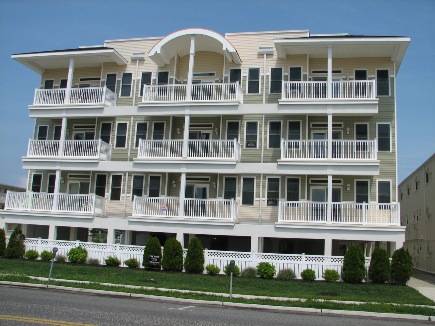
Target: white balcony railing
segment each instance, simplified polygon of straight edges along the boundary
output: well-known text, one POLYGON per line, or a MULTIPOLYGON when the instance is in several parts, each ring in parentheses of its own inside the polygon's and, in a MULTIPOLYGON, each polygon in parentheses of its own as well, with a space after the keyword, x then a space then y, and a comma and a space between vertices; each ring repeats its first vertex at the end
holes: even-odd
POLYGON ((239 83, 235 82, 236 83, 212 83, 192 84, 190 91, 187 84, 150 85, 145 85, 143 89, 143 94, 142 103, 159 102, 165 103, 186 102, 240 102, 242 99, 242 93, 239 83))
POLYGON ((298 201, 294 202, 290 201, 280 201, 279 206, 279 212, 278 221, 284 223, 288 222, 317 223, 327 223, 327 222, 342 224, 386 225, 400 225, 400 218, 399 203, 394 203, 387 204, 369 203, 341 202, 331 203, 331 218, 328 222, 328 203, 324 202, 298 201))
POLYGON ((94 194, 74 194, 60 193, 56 194, 52 193, 22 192, 12 192, 8 191, 6 197, 5 210, 18 211, 24 211, 60 213, 93 215, 104 215, 105 199, 94 194))
POLYGON ((163 217, 173 217, 178 216, 179 210, 179 197, 142 197, 134 196, 132 216, 137 216, 163 217))
POLYGON ((27 153, 27 157, 32 158, 54 158, 77 159, 87 159, 110 160, 111 154, 111 146, 103 141, 101 140, 66 140, 62 141, 58 140, 29 140, 27 153))
POLYGON ((82 88, 72 88, 69 93, 67 89, 35 89, 33 105, 42 106, 71 105, 115 105, 116 97, 114 93, 106 87, 84 87, 82 88))
MULTIPOLYGON (((240 153, 240 143, 235 139, 233 140, 188 140, 186 158, 194 160, 200 160, 204 159, 209 160, 238 160, 240 153)), ((140 140, 138 151, 138 159, 168 159, 183 158, 183 140, 140 140)))
MULTIPOLYGON (((328 159, 328 140, 306 140, 296 141, 283 139, 281 143, 281 159, 284 160, 311 159, 328 159)), ((331 159, 354 160, 377 160, 377 140, 332 140, 332 144, 331 159)))
MULTIPOLYGON (((282 96, 281 100, 321 100, 328 99, 328 85, 327 81, 288 81, 283 82, 282 91, 282 96)), ((376 80, 350 80, 348 81, 333 81, 331 91, 331 99, 347 99, 351 100, 362 99, 376 99, 376 80)))

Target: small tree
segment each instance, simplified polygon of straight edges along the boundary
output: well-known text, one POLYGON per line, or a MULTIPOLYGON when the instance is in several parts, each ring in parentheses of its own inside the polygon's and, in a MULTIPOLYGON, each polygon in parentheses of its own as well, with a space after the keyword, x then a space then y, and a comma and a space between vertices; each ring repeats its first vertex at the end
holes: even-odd
POLYGON ((6 240, 5 233, 4 229, 0 229, 0 257, 1 257, 5 255, 6 244, 6 240))
POLYGON ((179 241, 172 237, 172 238, 167 239, 164 246, 163 253, 162 266, 165 271, 172 271, 181 272, 183 268, 183 250, 181 245, 179 241))
POLYGON ((185 271, 189 273, 203 273, 204 267, 204 256, 203 247, 201 241, 196 237, 192 237, 189 242, 187 254, 184 263, 185 271))
POLYGON ((158 238, 153 236, 149 236, 148 240, 144 249, 143 262, 143 266, 146 268, 152 268, 160 270, 161 266, 160 262, 162 257, 161 246, 160 242, 158 238), (158 259, 159 263, 152 265, 150 264, 149 259, 150 256, 157 256, 160 258, 158 259))
POLYGON ((390 279, 390 265, 389 258, 387 253, 384 249, 380 248, 375 248, 372 254, 368 274, 369 278, 373 283, 377 283, 382 284, 386 282, 390 279))
POLYGON ((25 252, 25 248, 24 241, 25 237, 22 232, 20 227, 18 225, 14 230, 9 240, 7 247, 5 251, 5 257, 10 258, 23 258, 25 252))
POLYGON ((412 275, 413 264, 412 263, 412 259, 408 251, 404 248, 400 248, 393 253, 391 267, 391 278, 394 283, 402 285, 406 285, 406 283, 412 275))
POLYGON ((342 277, 344 282, 349 283, 360 283, 364 278, 366 273, 365 266, 365 262, 364 255, 362 249, 358 246, 350 246, 347 250, 344 257, 342 277))

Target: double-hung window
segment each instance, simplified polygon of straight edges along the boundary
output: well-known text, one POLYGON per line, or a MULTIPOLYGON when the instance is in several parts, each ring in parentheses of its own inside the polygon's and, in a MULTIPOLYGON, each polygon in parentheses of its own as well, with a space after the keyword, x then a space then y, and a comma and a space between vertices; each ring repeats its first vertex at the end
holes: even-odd
POLYGON ((358 203, 368 203, 369 201, 369 181, 367 180, 356 180, 355 183, 355 202, 358 203))
POLYGON ((282 89, 282 68, 271 68, 270 81, 270 93, 273 94, 277 94, 281 93, 282 89))
POLYGON ((135 145, 135 147, 137 147, 139 146, 139 140, 142 139, 146 139, 147 137, 147 123, 145 122, 138 122, 136 125, 135 145))
POLYGON ((389 72, 386 68, 381 70, 377 70, 376 73, 377 96, 389 96, 390 89, 389 80, 389 72))
POLYGON ((257 148, 258 138, 258 123, 255 121, 248 121, 250 122, 246 122, 245 129, 245 148, 257 148))
POLYGON ((115 200, 119 201, 121 199, 122 179, 122 175, 112 175, 111 178, 111 187, 110 200, 115 200))
POLYGON ((378 181, 378 203, 391 203, 391 183, 388 179, 387 181, 378 181))
POLYGON ((287 195, 286 197, 287 201, 293 201, 291 202, 299 201, 300 197, 300 192, 299 194, 300 188, 300 182, 299 178, 289 178, 291 177, 287 178, 287 195))
POLYGON ((248 73, 248 94, 256 94, 260 93, 260 69, 258 68, 249 68, 248 73))
POLYGON ((107 74, 106 77, 106 85, 107 89, 108 89, 115 93, 116 91, 116 81, 117 75, 115 74, 107 74))
POLYGON ((44 83, 44 89, 53 89, 54 85, 54 80, 45 80, 44 83))
POLYGON ((234 199, 236 198, 237 184, 237 178, 235 177, 225 177, 224 182, 224 199, 234 199))
POLYGON ((110 144, 111 136, 112 124, 110 123, 103 123, 101 124, 100 133, 100 139, 105 142, 105 143, 110 144))
POLYGON ((32 179, 32 192, 39 192, 41 191, 42 181, 42 174, 38 174, 40 173, 36 174, 33 174, 32 179))
POLYGON ((50 193, 54 193, 56 180, 56 175, 54 174, 50 174, 48 177, 47 192, 50 193))
POLYGON ((269 122, 268 147, 271 148, 280 148, 281 134, 281 122, 279 121, 271 121, 269 122))
POLYGON ((62 126, 60 125, 56 125, 55 127, 54 125, 53 140, 60 140, 61 136, 62 126))
POLYGON ((228 121, 227 124, 227 131, 226 135, 227 140, 239 139, 239 122, 237 121, 228 121))
POLYGON ((289 81, 301 81, 302 79, 302 71, 301 67, 290 67, 289 72, 289 81))
POLYGON ((163 122, 155 122, 153 123, 152 138, 154 140, 162 140, 164 139, 164 135, 165 123, 163 122))
POLYGON ((280 178, 276 177, 271 177, 267 179, 267 206, 277 206, 278 204, 279 198, 280 178))
POLYGON ((388 123, 378 123, 377 126, 377 135, 378 147, 378 151, 391 151, 391 137, 390 124, 388 123))
POLYGON ((254 205, 255 193, 255 178, 253 177, 243 177, 242 180, 242 205, 254 205))
POLYGON ((125 148, 127 144, 127 128, 128 124, 126 123, 117 123, 116 134, 116 138, 115 147, 118 148, 125 148))
POLYGON ((38 125, 37 140, 47 140, 48 134, 48 126, 44 125, 40 125, 39 127, 38 125))
POLYGON ((301 138, 301 122, 299 121, 289 121, 288 124, 288 129, 287 136, 288 140, 300 140, 301 138))
POLYGON ((123 73, 122 78, 121 88, 121 92, 120 96, 123 97, 129 97, 131 96, 132 86, 132 73, 123 73))

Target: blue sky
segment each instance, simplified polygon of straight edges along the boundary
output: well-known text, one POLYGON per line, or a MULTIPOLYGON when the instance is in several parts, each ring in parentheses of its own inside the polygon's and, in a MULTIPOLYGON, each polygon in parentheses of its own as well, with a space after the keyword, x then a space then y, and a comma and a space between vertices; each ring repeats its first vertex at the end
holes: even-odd
POLYGON ((0 140, 0 183, 24 184, 25 173, 21 166, 21 157, 25 152, 34 122, 28 117, 27 106, 32 102, 33 90, 38 84, 39 78, 37 74, 10 59, 10 54, 18 52, 35 51, 100 44, 107 39, 164 35, 180 28, 193 27, 205 27, 223 33, 227 32, 290 29, 308 29, 313 33, 341 33, 395 35, 411 36, 412 41, 398 76, 399 179, 403 179, 435 151, 435 0, 381 0, 277 1, 273 0, 257 1, 214 0, 181 1, 89 0, 77 0, 73 1, 59 0, 46 1, 2 0, 0 4, 0 97, 1 101, 0 140))

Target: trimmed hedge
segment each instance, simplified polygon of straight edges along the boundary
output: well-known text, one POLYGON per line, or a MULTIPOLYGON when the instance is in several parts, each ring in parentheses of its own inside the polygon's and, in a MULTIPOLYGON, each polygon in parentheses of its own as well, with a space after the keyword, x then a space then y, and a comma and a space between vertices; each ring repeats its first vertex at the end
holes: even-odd
POLYGON ((408 251, 404 248, 400 248, 393 253, 391 267, 391 277, 392 281, 396 284, 402 285, 406 285, 407 282, 410 278, 412 274, 413 265, 411 256, 408 251))
POLYGON ((198 274, 203 273, 204 267, 204 253, 203 246, 200 240, 196 237, 192 237, 189 241, 188 248, 184 264, 185 271, 189 273, 194 273, 198 274))
POLYGON ((161 268, 162 254, 161 246, 160 242, 158 238, 151 235, 148 239, 144 249, 143 260, 143 266, 147 269, 156 269, 160 270, 161 268), (159 258, 159 264, 155 265, 151 265, 149 262, 149 256, 158 256, 159 258))
POLYGON ((89 258, 86 263, 89 265, 96 266, 100 265, 100 263, 99 259, 93 258, 89 258))
POLYGON ((35 250, 28 250, 27 252, 26 250, 24 257, 28 260, 32 260, 32 261, 37 259, 39 257, 39 253, 35 250))
POLYGON ((67 260, 65 256, 61 255, 57 255, 55 259, 56 262, 61 263, 66 263, 67 260))
POLYGON ((231 265, 227 264, 224 269, 224 273, 229 277, 232 271, 234 277, 236 277, 240 276, 240 270, 238 266, 236 265, 235 264, 233 268, 231 268, 231 265))
POLYGON ((67 254, 69 262, 75 264, 83 264, 86 262, 87 258, 87 250, 84 248, 80 246, 79 246, 69 250, 68 254, 67 254))
POLYGON ((14 230, 10 238, 7 246, 5 252, 5 257, 8 258, 23 258, 25 251, 25 247, 24 243, 25 237, 22 232, 20 227, 18 225, 14 230))
POLYGON ((213 264, 208 264, 206 267, 206 271, 208 275, 210 275, 214 276, 219 274, 220 272, 220 268, 217 266, 213 264))
POLYGON ((340 279, 340 275, 339 274, 336 270, 330 269, 326 269, 325 271, 324 269, 323 278, 324 278, 326 282, 336 282, 340 279))
POLYGON ((6 238, 4 229, 0 229, 0 257, 3 257, 5 255, 6 245, 6 238))
POLYGON ((41 257, 41 261, 48 262, 52 260, 54 258, 53 255, 52 251, 44 250, 43 252, 42 250, 40 257, 41 257))
POLYGON ((349 283, 360 283, 364 279, 366 274, 365 261, 364 254, 362 250, 359 246, 353 246, 349 246, 345 254, 344 258, 342 274, 342 278, 344 282, 349 283))
POLYGON ((311 282, 315 281, 316 277, 315 271, 311 269, 306 269, 301 272, 301 274, 302 280, 307 282, 311 282))
POLYGON ((162 264, 163 270, 168 271, 181 272, 183 268, 183 251, 180 242, 176 240, 177 239, 173 237, 166 240, 163 251, 163 255, 162 264))
POLYGON ((252 267, 248 267, 248 268, 243 269, 240 275, 241 277, 248 278, 256 278, 257 276, 257 269, 252 267))
POLYGON ((292 280, 296 278, 296 276, 293 270, 291 269, 283 269, 278 272, 277 277, 278 280, 286 280, 284 281, 292 280))
POLYGON ((124 263, 127 267, 132 269, 137 268, 139 267, 139 263, 137 259, 133 258, 132 258, 125 260, 124 263))
POLYGON ((387 251, 381 248, 375 248, 372 253, 368 274, 370 280, 374 283, 382 284, 390 280, 390 263, 387 251))
POLYGON ((266 262, 260 262, 257 266, 257 273, 260 278, 267 279, 273 279, 276 273, 275 266, 270 263, 266 262))
POLYGON ((119 259, 117 257, 113 256, 110 256, 105 259, 106 266, 113 267, 119 267, 121 263, 119 259))

